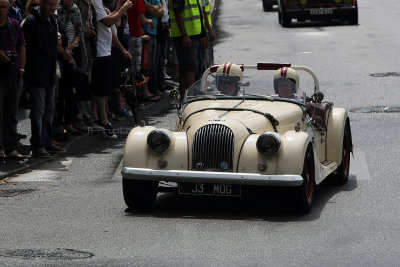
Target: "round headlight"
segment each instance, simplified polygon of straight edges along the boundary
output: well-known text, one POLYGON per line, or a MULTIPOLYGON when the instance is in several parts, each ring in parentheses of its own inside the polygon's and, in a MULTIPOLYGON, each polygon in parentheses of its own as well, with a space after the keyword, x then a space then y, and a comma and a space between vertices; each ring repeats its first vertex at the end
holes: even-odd
POLYGON ((168 149, 170 145, 171 141, 170 135, 165 131, 161 130, 154 130, 149 133, 149 134, 147 138, 147 145, 150 150, 154 153, 165 153, 168 149))
POLYGON ((280 137, 275 133, 264 133, 259 136, 256 145, 258 152, 264 156, 273 156, 277 153, 278 153, 280 148, 281 142, 280 137))

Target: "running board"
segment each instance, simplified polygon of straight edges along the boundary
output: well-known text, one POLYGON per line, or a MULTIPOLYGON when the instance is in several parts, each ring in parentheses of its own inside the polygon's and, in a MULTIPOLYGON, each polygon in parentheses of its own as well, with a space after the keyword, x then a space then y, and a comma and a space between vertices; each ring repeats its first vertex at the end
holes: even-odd
POLYGON ((330 161, 323 161, 325 162, 321 162, 320 167, 320 171, 319 169, 321 181, 324 179, 338 168, 338 164, 336 162, 330 161))

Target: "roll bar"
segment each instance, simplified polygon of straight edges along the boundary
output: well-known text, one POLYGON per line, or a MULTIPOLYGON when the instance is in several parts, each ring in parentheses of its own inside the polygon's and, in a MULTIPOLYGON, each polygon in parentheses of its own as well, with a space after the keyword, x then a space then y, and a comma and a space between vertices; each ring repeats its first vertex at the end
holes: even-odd
MULTIPOLYGON (((242 70, 243 71, 247 69, 252 70, 276 70, 282 67, 290 67, 296 70, 304 71, 310 74, 312 77, 314 81, 314 92, 320 91, 319 87, 319 83, 318 79, 313 71, 307 67, 303 66, 291 66, 291 63, 257 63, 257 65, 250 65, 238 64, 238 65, 242 70)), ((210 67, 203 73, 203 75, 201 79, 201 88, 205 88, 207 76, 211 73, 215 73, 219 65, 214 65, 210 67)))

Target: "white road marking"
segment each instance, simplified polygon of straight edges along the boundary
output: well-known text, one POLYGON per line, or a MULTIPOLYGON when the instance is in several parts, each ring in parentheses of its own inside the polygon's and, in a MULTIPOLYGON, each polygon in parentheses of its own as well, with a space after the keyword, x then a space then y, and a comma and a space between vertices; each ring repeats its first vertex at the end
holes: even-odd
POLYGON ((74 159, 73 157, 62 158, 62 159, 51 162, 43 166, 44 169, 38 170, 34 170, 30 172, 19 175, 10 179, 9 182, 46 182, 53 181, 61 179, 61 173, 68 169, 72 163, 74 159), (60 163, 61 165, 63 167, 60 167, 60 163))
POLYGON ((114 174, 112 178, 112 180, 117 179, 121 180, 122 178, 121 172, 122 168, 122 159, 114 174))
POLYGON ((354 159, 351 155, 350 168, 350 172, 349 179, 352 180, 371 180, 371 178, 365 156, 364 152, 360 150, 355 150, 354 153, 354 159))
POLYGON ((33 170, 32 172, 26 173, 10 179, 10 182, 44 182, 53 181, 61 179, 59 172, 60 171, 46 170, 33 170))

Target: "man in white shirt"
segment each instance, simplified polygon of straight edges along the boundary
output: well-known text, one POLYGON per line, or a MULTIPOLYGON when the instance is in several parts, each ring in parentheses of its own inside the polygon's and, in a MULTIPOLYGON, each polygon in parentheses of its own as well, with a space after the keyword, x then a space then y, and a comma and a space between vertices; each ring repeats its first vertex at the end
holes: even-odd
POLYGON ((106 10, 101 0, 94 0, 94 4, 98 21, 97 58, 93 61, 92 78, 92 84, 95 100, 92 104, 93 116, 96 121, 96 123, 105 128, 105 134, 112 139, 117 137, 113 132, 112 126, 107 117, 107 98, 112 92, 112 70, 111 59, 112 35, 111 26, 115 24, 125 13, 129 9, 133 6, 130 0, 123 2, 125 0, 119 0, 116 8, 114 12, 107 14, 106 10))

